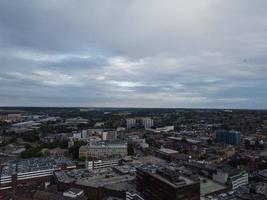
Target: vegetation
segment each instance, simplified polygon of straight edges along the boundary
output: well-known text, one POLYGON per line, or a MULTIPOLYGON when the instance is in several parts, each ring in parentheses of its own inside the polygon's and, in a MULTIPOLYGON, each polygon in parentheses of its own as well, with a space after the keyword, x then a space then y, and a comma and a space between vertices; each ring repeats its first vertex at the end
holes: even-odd
POLYGON ((82 141, 78 141, 76 142, 75 142, 73 146, 69 148, 69 153, 71 153, 73 158, 74 159, 78 160, 79 158, 79 149, 81 146, 86 144, 87 143, 82 141))
POLYGON ((22 152, 20 156, 25 159, 26 158, 36 157, 40 157, 44 155, 42 154, 41 149, 42 149, 41 146, 35 147, 29 147, 28 145, 28 150, 26 147, 26 150, 22 152))
POLYGON ((28 132, 24 134, 23 133, 22 139, 26 142, 32 143, 38 141, 39 141, 40 137, 39 139, 39 135, 38 137, 35 132, 28 132))

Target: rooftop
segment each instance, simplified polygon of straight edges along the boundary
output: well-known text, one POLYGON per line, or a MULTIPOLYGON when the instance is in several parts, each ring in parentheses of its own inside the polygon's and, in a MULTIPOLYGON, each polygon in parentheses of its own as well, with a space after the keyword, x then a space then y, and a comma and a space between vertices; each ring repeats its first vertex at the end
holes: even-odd
POLYGON ((152 165, 148 164, 140 167, 137 169, 144 171, 154 177, 172 186, 173 187, 180 187, 182 186, 192 184, 197 182, 175 171, 175 169, 168 167, 157 165, 152 165))
POLYGON ((165 154, 175 154, 179 152, 168 148, 160 148, 162 149, 158 149, 157 151, 165 154))
POLYGON ((104 168, 106 169, 92 170, 94 171, 83 169, 77 169, 66 172, 63 171, 55 172, 56 177, 59 182, 70 183, 75 183, 78 185, 88 186, 93 187, 103 187, 108 185, 121 183, 131 181, 135 178, 132 176, 128 174, 121 175, 115 171, 111 168, 104 168))
POLYGON ((227 187, 221 184, 215 182, 210 179, 205 178, 201 177, 200 178, 200 189, 201 195, 205 195, 213 193, 219 191, 226 189, 227 187))
POLYGON ((2 170, 2 176, 9 176, 13 174, 14 173, 23 173, 35 171, 53 169, 62 167, 62 165, 72 166, 76 164, 71 160, 67 158, 63 157, 44 157, 42 158, 38 158, 24 159, 7 161, 6 163, 3 163, 4 166, 2 170))

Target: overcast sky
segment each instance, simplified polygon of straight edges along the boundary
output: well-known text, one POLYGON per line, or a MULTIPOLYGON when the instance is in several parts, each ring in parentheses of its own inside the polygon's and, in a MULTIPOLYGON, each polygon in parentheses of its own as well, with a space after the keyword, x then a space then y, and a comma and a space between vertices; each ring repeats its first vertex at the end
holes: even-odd
POLYGON ((85 106, 108 107, 173 107, 216 108, 248 108, 267 109, 267 0, 261 0, 113 0, 0 0, 0 106, 85 106))

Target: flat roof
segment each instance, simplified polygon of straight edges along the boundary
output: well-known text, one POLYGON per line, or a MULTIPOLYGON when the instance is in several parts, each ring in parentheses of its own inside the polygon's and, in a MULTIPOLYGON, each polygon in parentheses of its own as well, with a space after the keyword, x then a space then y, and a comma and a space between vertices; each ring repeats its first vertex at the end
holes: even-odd
POLYGON ((219 191, 226 189, 227 187, 221 184, 214 182, 213 180, 202 177, 200 177, 200 191, 201 195, 205 195, 213 193, 219 191))
POLYGON ((179 152, 168 148, 162 148, 157 150, 159 152, 161 152, 167 154, 175 154, 179 152))
POLYGON ((14 173, 24 173, 42 170, 47 170, 56 168, 60 168, 63 165, 71 166, 75 165, 75 162, 65 157, 53 157, 49 157, 37 158, 23 159, 7 161, 6 163, 3 163, 4 167, 2 169, 2 176, 9 176, 13 174, 14 173))
POLYGON ((81 169, 77 169, 66 172, 64 171, 56 172, 55 174, 59 182, 68 183, 74 182, 78 185, 82 185, 92 187, 103 187, 107 185, 121 183, 129 181, 131 181, 136 177, 126 174, 128 175, 121 175, 119 174, 111 168, 106 168, 104 169, 93 170, 81 169))
POLYGON ((166 178, 160 174, 159 175, 158 170, 163 171, 173 170, 169 167, 165 167, 157 165, 151 165, 147 164, 149 165, 142 165, 139 169, 145 172, 167 184, 172 186, 173 187, 177 188, 192 184, 198 182, 184 176, 184 175, 174 171, 172 172, 175 173, 171 175, 174 175, 176 172, 176 174, 178 177, 178 179, 173 180, 173 181, 166 178))

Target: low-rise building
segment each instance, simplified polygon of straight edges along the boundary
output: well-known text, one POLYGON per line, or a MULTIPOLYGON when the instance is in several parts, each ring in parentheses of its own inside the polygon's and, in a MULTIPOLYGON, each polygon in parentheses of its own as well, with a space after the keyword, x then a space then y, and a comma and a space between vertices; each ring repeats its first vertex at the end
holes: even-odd
POLYGON ((90 160, 102 159, 115 158, 122 157, 127 155, 127 144, 122 142, 112 142, 114 143, 106 142, 101 142, 99 143, 90 143, 87 145, 81 146, 79 150, 79 158, 86 158, 90 160))
POLYGON ((248 183, 248 174, 246 171, 233 168, 233 167, 226 165, 224 165, 217 168, 217 172, 213 174, 213 180, 223 184, 225 184, 229 185, 232 189, 236 189, 241 186, 247 185, 248 183))
POLYGON ((156 200, 175 200, 179 199, 196 200, 200 200, 200 185, 199 180, 194 180, 188 177, 183 176, 174 170, 168 167, 162 167, 154 165, 143 165, 137 169, 136 181, 137 189, 145 199, 156 200))
POLYGON ((161 148, 156 151, 156 155, 159 157, 170 161, 175 159, 178 156, 179 152, 168 148, 161 148))

